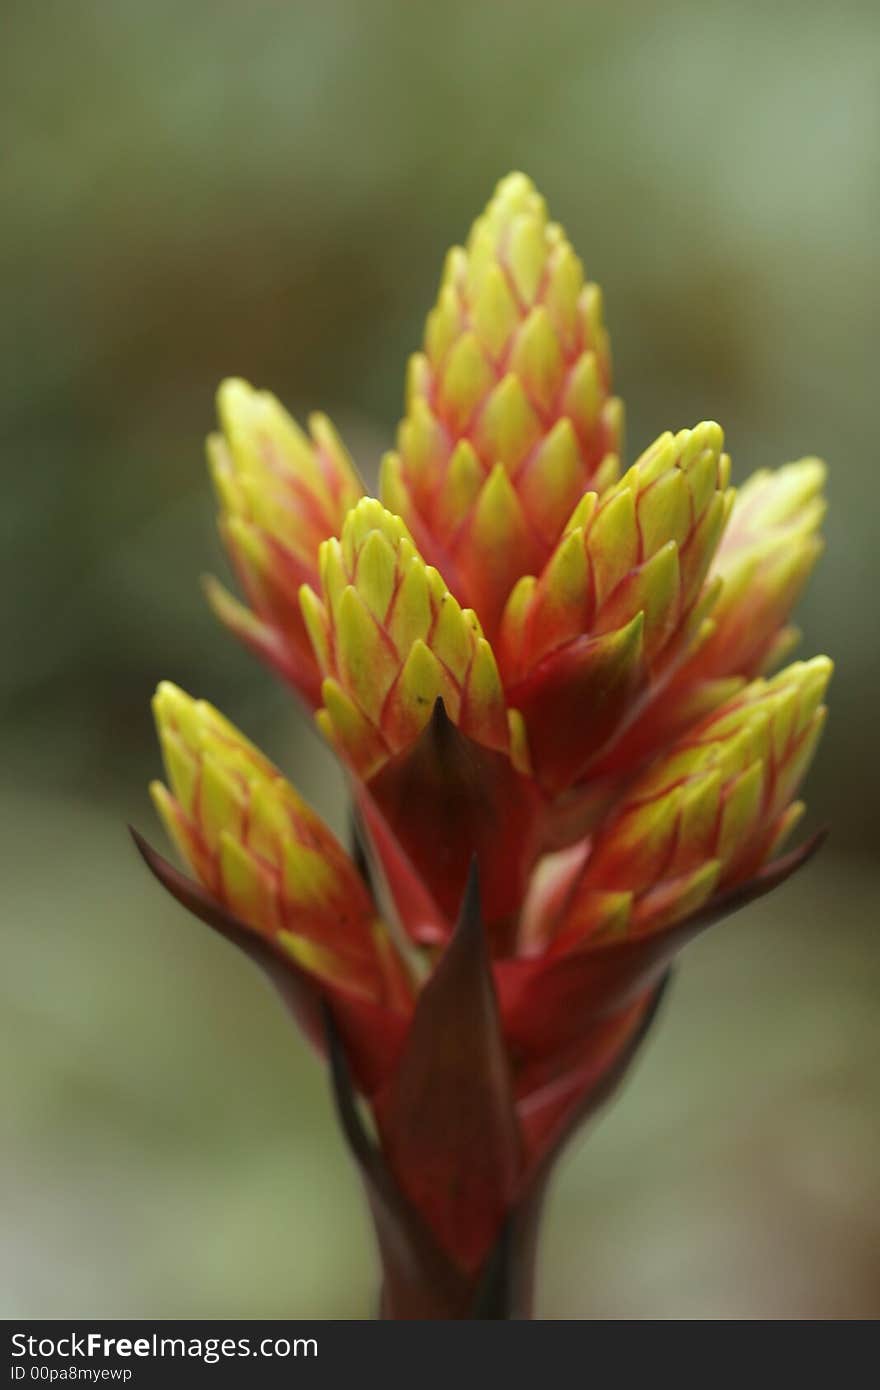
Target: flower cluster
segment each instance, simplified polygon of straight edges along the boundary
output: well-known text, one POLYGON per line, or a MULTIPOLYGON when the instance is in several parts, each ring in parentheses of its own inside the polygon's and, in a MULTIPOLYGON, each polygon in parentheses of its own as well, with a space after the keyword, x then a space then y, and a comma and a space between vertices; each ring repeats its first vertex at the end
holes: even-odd
POLYGON ((721 428, 712 422, 660 436, 628 469, 620 463, 623 409, 613 392, 601 296, 527 177, 504 179, 464 245, 450 252, 422 350, 410 360, 405 419, 382 467, 381 500, 367 497, 345 448, 324 416, 312 416, 308 438, 272 396, 231 380, 219 390, 220 431, 208 440, 223 535, 247 603, 211 582, 208 595, 221 618, 292 685, 351 774, 357 834, 353 860, 271 763, 211 707, 164 682, 154 701, 169 783, 152 788, 160 814, 197 882, 187 879, 141 842, 151 867, 185 904, 251 953, 284 989, 306 1031, 331 1057, 343 1119, 364 1171, 382 1252, 388 1316, 458 1316, 492 1304, 500 1243, 526 1248, 549 1164, 564 1139, 619 1081, 651 1017, 674 953, 697 931, 782 880, 812 848, 779 853, 803 807, 796 797, 822 728, 830 661, 821 657, 777 669, 794 636, 788 617, 818 554, 823 466, 812 458, 755 475, 735 494, 721 428), (371 1112, 375 1141, 364 1132, 349 1080, 371 1112))

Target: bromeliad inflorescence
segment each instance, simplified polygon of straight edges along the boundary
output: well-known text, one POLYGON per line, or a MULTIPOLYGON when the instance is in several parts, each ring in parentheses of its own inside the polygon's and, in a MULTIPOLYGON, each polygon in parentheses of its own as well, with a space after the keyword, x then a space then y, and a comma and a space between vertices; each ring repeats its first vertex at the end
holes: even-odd
POLYGON ((209 581, 216 613, 293 686, 350 772, 357 835, 353 859, 271 763, 209 705, 163 683, 154 705, 170 785, 154 784, 155 803, 194 881, 137 840, 152 870, 184 904, 248 952, 278 984, 309 1037, 330 1058, 341 1118, 366 1183, 383 1263, 383 1313, 390 1317, 528 1316, 538 1209, 550 1167, 564 1140, 617 1086, 649 1025, 675 953, 697 932, 785 879, 816 845, 779 853, 803 808, 796 797, 822 728, 829 660, 799 661, 774 674, 794 638, 787 619, 819 552, 823 466, 812 458, 753 476, 735 496, 721 429, 713 422, 661 436, 624 472, 620 463, 622 405, 613 395, 601 297, 527 177, 505 178, 464 246, 450 253, 423 347, 410 361, 405 421, 382 467, 381 501, 367 497, 346 449, 325 417, 312 416, 308 438, 271 395, 230 380, 219 389, 220 432, 208 440, 223 535, 247 602, 209 581))

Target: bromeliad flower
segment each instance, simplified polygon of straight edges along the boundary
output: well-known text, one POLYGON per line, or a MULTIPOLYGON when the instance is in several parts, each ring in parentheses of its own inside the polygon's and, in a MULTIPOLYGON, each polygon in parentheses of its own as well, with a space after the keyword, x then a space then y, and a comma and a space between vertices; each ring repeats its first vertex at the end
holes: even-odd
POLYGON ((796 797, 821 732, 831 662, 821 657, 773 672, 795 639, 788 617, 820 550, 822 465, 812 459, 754 476, 735 497, 721 429, 714 422, 663 435, 624 472, 618 463, 623 408, 613 395, 600 296, 528 179, 516 174, 503 181, 464 247, 451 251, 423 349, 411 363, 406 417, 382 471, 382 501, 367 497, 329 421, 313 416, 309 440, 271 396, 230 381, 219 392, 221 432, 208 441, 224 537, 250 607, 211 582, 208 593, 221 618, 293 685, 351 775, 355 831, 352 858, 262 754, 211 707, 164 683, 154 701, 169 783, 152 788, 158 809, 194 880, 136 839, 152 871, 187 907, 247 952, 277 984, 308 1037, 330 1062, 341 1120, 366 1184, 382 1259, 385 1317, 527 1317, 540 1201, 554 1158, 570 1134, 616 1089, 652 1020, 675 953, 696 933, 778 884, 811 855, 818 839, 780 853, 803 807, 796 797))

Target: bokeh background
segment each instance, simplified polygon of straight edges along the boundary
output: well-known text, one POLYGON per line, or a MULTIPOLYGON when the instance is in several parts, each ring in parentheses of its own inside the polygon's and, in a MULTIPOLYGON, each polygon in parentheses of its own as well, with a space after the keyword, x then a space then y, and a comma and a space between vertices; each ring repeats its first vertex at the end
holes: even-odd
POLYGON ((878 759, 877 229, 880 222, 880 9, 873 3, 517 3, 163 0, 6 1, 3 20, 0 371, 2 624, 0 803, 3 854, 0 1094, 1 1310, 7 1317, 370 1316, 374 1276, 370 1235, 355 1178, 337 1138, 322 1075, 258 977, 149 882, 126 839, 126 819, 157 836, 144 785, 159 769, 147 701, 161 676, 208 697, 264 744, 338 827, 342 790, 330 760, 280 687, 215 625, 198 592, 200 571, 223 571, 202 451, 218 379, 232 372, 273 388, 296 411, 329 410, 370 475, 399 418, 404 356, 416 345, 444 255, 510 167, 532 174, 605 291, 619 387, 628 404, 629 459, 660 431, 711 416, 724 422, 739 479, 753 468, 816 452, 831 463, 828 552, 803 606, 804 651, 828 650, 838 661, 829 731, 808 787, 813 816, 833 822, 831 846, 803 877, 694 947, 684 960, 664 1018, 622 1099, 560 1168, 543 1243, 540 1312, 553 1317, 857 1317, 880 1313, 880 956, 877 919, 878 759))

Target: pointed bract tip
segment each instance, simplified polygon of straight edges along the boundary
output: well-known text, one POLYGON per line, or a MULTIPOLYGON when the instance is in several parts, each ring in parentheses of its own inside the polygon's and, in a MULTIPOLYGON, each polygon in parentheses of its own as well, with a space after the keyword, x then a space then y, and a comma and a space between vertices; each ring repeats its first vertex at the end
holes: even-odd
POLYGON ((439 731, 441 729, 446 730, 451 724, 443 697, 437 696, 433 705, 431 719, 432 726, 439 731))
POLYGON ((143 859, 148 863, 147 852, 148 848, 148 843, 134 825, 128 822, 126 827, 131 838, 136 848, 143 859))
POLYGON ((477 855, 474 853, 471 860, 464 891, 457 930, 461 934, 469 934, 477 931, 484 934, 479 865, 477 855))

